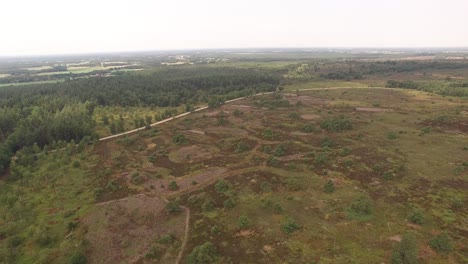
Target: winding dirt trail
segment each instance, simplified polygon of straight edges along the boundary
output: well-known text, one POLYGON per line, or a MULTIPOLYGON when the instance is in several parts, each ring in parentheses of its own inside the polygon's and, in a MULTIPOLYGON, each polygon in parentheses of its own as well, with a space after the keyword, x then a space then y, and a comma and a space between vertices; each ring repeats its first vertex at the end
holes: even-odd
POLYGON ((186 211, 186 215, 185 228, 184 237, 182 243, 181 248, 178 254, 176 259, 175 264, 179 264, 180 263, 188 241, 189 235, 190 214, 190 210, 188 207, 180 206, 182 208, 186 211))
MULTIPOLYGON (((153 127, 170 121, 176 119, 186 116, 192 113, 201 111, 209 108, 207 107, 209 106, 206 106, 198 108, 191 112, 186 112, 173 117, 162 120, 157 122, 150 125, 150 127, 153 127)), ((146 129, 146 127, 141 127, 136 129, 135 129, 118 134, 113 135, 105 137, 99 139, 99 141, 104 141, 123 136, 125 135, 132 134, 136 132, 141 131, 146 129)), ((225 104, 230 103, 247 98, 249 97, 241 97, 234 99, 225 101, 225 104)), ((266 92, 264 93, 260 93, 253 95, 253 97, 263 95, 273 94, 275 92, 266 92)))

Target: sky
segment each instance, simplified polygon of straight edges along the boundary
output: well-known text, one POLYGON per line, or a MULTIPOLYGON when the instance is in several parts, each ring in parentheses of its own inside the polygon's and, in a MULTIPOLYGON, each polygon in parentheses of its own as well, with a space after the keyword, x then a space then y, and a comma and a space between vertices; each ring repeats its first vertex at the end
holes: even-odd
POLYGON ((233 48, 306 47, 468 47, 468 0, 281 0, 83 0, 77 1, 55 0, 1 0, 0 5, 0 56, 12 56, 158 50, 233 48))

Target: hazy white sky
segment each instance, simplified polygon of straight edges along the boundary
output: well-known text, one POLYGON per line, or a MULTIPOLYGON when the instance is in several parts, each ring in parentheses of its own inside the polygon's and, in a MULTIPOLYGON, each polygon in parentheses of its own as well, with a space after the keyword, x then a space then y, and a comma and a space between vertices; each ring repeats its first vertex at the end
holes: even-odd
POLYGON ((0 56, 124 51, 145 50, 260 47, 433 47, 437 46, 452 47, 468 46, 468 0, 263 0, 89 0, 71 1, 63 0, 1 0, 0 5, 0 56))

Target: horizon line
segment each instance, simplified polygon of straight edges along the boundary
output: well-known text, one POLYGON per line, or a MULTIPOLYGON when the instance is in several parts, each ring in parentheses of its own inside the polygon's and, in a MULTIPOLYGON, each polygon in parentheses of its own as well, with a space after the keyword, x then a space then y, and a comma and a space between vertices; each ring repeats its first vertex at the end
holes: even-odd
POLYGON ((65 53, 30 54, 16 55, 0 55, 0 59, 29 58, 54 57, 79 56, 115 55, 143 53, 166 52, 185 52, 208 51, 222 51, 226 52, 240 50, 305 50, 309 49, 322 50, 332 49, 341 50, 367 50, 380 50, 384 49, 391 50, 418 50, 418 49, 430 51, 431 50, 435 51, 439 50, 452 51, 468 52, 468 46, 380 46, 382 47, 376 46, 305 46, 301 47, 242 47, 220 48, 187 48, 165 49, 152 49, 109 51, 93 51, 87 52, 65 53))

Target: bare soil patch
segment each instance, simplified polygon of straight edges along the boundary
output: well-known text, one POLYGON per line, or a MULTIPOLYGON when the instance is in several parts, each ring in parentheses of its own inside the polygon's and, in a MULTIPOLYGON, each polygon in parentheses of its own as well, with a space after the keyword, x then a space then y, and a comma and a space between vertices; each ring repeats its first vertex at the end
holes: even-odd
POLYGON ((206 132, 209 134, 213 134, 223 136, 221 135, 238 136, 244 136, 248 135, 248 132, 242 129, 237 128, 221 127, 210 127, 206 129, 206 132))
POLYGON ((461 120, 427 120, 422 122, 421 124, 425 126, 429 126, 436 127, 442 130, 448 131, 452 131, 454 130, 459 131, 463 133, 468 133, 468 120, 463 119, 461 120))
POLYGON ((82 220, 88 229, 86 238, 89 242, 89 249, 87 253, 88 263, 134 263, 142 259, 154 241, 156 237, 172 232, 179 239, 183 237, 184 227, 184 215, 180 214, 174 217, 167 215, 164 209, 165 203, 162 199, 143 195, 137 195, 123 199, 99 204, 82 220))
POLYGON ((285 94, 286 99, 292 104, 296 104, 299 102, 300 102, 304 105, 313 106, 322 106, 327 104, 326 100, 319 98, 315 98, 310 96, 290 94, 285 94))
POLYGON ((307 120, 312 120, 319 119, 320 117, 320 115, 310 114, 304 114, 300 116, 302 119, 307 120))
POLYGON ((200 130, 189 130, 185 131, 188 132, 201 135, 205 135, 205 132, 200 130))
POLYGON ((392 109, 388 109, 372 107, 356 107, 356 111, 369 112, 393 112, 393 110, 392 109))
POLYGON ((191 163, 201 161, 212 158, 220 151, 218 149, 212 146, 200 145, 193 145, 191 146, 181 147, 174 151, 169 154, 169 158, 172 162, 179 163, 191 163))
POLYGON ((300 136, 306 136, 311 135, 311 133, 307 133, 299 131, 294 131, 290 133, 291 135, 300 136))
POLYGON ((152 190, 159 194, 168 194, 173 193, 176 191, 183 192, 192 189, 199 188, 199 185, 207 183, 222 177, 228 170, 222 167, 207 167, 202 171, 198 173, 188 176, 180 178, 174 179, 150 179, 143 184, 148 189, 152 190), (170 190, 168 186, 172 181, 176 182, 178 186, 178 190, 170 190))

